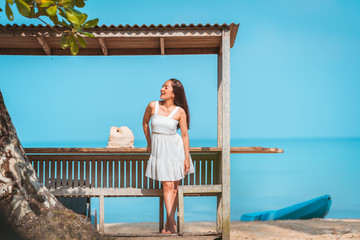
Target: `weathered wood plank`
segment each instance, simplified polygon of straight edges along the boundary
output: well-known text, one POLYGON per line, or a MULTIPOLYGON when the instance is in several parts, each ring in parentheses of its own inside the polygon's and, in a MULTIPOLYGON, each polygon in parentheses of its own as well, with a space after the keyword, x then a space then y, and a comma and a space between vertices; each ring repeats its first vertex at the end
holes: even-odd
MULTIPOLYGON (((110 153, 125 153, 138 154, 142 153, 148 156, 149 154, 145 148, 24 148, 29 158, 37 157, 35 158, 43 158, 49 155, 31 155, 29 154, 46 153, 60 153, 58 154, 67 153, 101 153, 105 154, 110 153)), ((230 149, 231 153, 284 153, 283 149, 275 148, 253 147, 231 147, 230 149)), ((190 147, 190 153, 212 153, 221 152, 221 147, 190 147)), ((113 157, 117 158, 120 156, 113 155, 99 156, 100 160, 103 156, 105 158, 109 157, 113 157)), ((59 156, 55 155, 50 155, 55 158, 59 157, 63 157, 64 155, 59 156)), ((140 159, 144 157, 139 156, 140 159)), ((79 156, 80 158, 84 156, 79 156)))
POLYGON ((142 188, 142 182, 143 170, 142 165, 143 161, 142 160, 138 160, 140 161, 137 161, 137 175, 138 173, 137 180, 137 188, 142 188))
POLYGON ((222 112, 222 137, 221 166, 222 174, 221 178, 222 178, 222 227, 223 234, 222 239, 226 240, 230 239, 230 31, 227 29, 222 29, 222 59, 221 63, 222 67, 222 112))
POLYGON ((39 176, 38 167, 39 161, 38 160, 34 160, 33 163, 33 167, 37 175, 38 176, 39 176))
POLYGON ((88 160, 84 163, 86 164, 85 169, 85 186, 86 188, 90 188, 91 179, 90 176, 90 161, 88 160))
POLYGON ((160 37, 160 49, 161 55, 165 55, 165 42, 164 37, 160 37))
POLYGON ((136 188, 136 175, 137 169, 136 162, 135 160, 131 160, 131 187, 136 188))
POLYGON ((179 188, 183 193, 184 195, 189 193, 190 194, 194 193, 197 194, 203 194, 208 193, 217 195, 217 194, 221 193, 222 189, 222 185, 221 184, 217 184, 215 185, 202 185, 184 186, 179 186, 179 188))
POLYGON ((125 179, 126 179, 124 174, 125 170, 125 162, 124 160, 120 162, 120 167, 119 165, 120 169, 120 188, 124 188, 125 186, 125 179))
POLYGON ((102 180, 103 184, 102 186, 103 188, 107 188, 108 186, 107 178, 108 166, 108 161, 104 161, 106 160, 102 161, 102 168, 103 166, 102 174, 103 178, 102 180))
POLYGON ((143 178, 143 187, 144 189, 148 189, 148 177, 145 176, 147 165, 147 161, 144 161, 143 164, 143 169, 144 173, 143 178))
POLYGON ((154 180, 152 178, 148 178, 149 184, 149 189, 154 189, 154 180))
POLYGON ((74 188, 73 183, 74 185, 73 181, 74 177, 73 179, 73 161, 71 158, 68 162, 68 187, 70 188, 74 188))
POLYGON ((104 233, 104 196, 100 196, 99 199, 99 231, 100 233, 104 233))
POLYGON ((183 193, 181 188, 179 188, 178 191, 178 211, 177 215, 178 221, 177 230, 180 235, 183 235, 184 231, 184 204, 183 197, 184 199, 183 193))
POLYGON ((61 160, 57 160, 56 167, 57 174, 56 175, 56 188, 61 188, 61 160))
POLYGON ((108 162, 109 166, 109 173, 108 178, 109 176, 109 182, 108 187, 111 188, 113 187, 113 175, 114 177, 113 169, 113 165, 114 161, 112 160, 111 160, 108 162))
POLYGON ((201 185, 205 185, 206 179, 206 162, 207 160, 202 159, 201 162, 201 182, 200 180, 201 185))
POLYGON ((196 160, 195 173, 195 185, 200 185, 200 168, 201 164, 200 160, 196 160))
POLYGON ((45 162, 41 161, 39 163, 39 172, 38 174, 40 182, 44 185, 45 185, 44 182, 44 163, 45 162))
POLYGON ((50 183, 51 187, 51 188, 55 189, 55 183, 56 185, 55 181, 56 177, 55 176, 55 171, 56 167, 55 164, 56 164, 55 160, 51 160, 51 185, 50 183))
POLYGON ((95 188, 96 184, 95 180, 96 178, 96 160, 92 159, 94 160, 91 160, 91 188, 95 188))
POLYGON ((67 179, 66 175, 67 171, 67 161, 62 161, 62 179, 61 188, 67 188, 67 179))
POLYGON ((161 232, 164 227, 164 201, 163 196, 160 196, 159 199, 159 232, 161 232))
POLYGON ((151 189, 129 188, 100 188, 92 189, 86 188, 82 189, 76 188, 78 189, 73 189, 51 189, 50 191, 54 196, 63 197, 97 197, 101 196, 108 197, 138 197, 136 196, 143 197, 158 197, 162 196, 162 189, 151 189))
POLYGON ((50 177, 50 165, 49 163, 51 162, 48 161, 43 162, 45 163, 45 183, 44 185, 48 188, 50 188, 49 175, 50 177))
POLYGON ((207 170, 206 168, 207 174, 206 185, 212 185, 211 181, 212 175, 212 164, 213 160, 212 159, 208 159, 206 162, 206 166, 207 170))
POLYGON ((79 162, 78 160, 74 160, 74 187, 76 190, 79 186, 79 162))
POLYGON ((99 39, 98 37, 100 45, 103 53, 105 56, 108 55, 108 48, 105 38, 101 37, 99 39))
POLYGON ((222 231, 222 197, 223 196, 219 195, 217 197, 217 210, 216 227, 216 231, 222 231))
POLYGON ((79 187, 82 188, 84 187, 84 169, 85 171, 84 166, 84 161, 80 161, 80 165, 79 170, 80 170, 79 179, 80 180, 79 183, 79 187))
POLYGON ((114 173, 114 186, 115 188, 119 188, 119 173, 120 175, 119 166, 119 161, 117 160, 115 160, 114 173))
POLYGON ((96 187, 97 189, 102 188, 101 181, 102 183, 102 162, 101 160, 97 160, 97 185, 96 187))
POLYGON ((126 176, 126 188, 130 187, 131 184, 130 179, 131 181, 130 176, 130 170, 131 172, 130 167, 130 160, 126 159, 125 161, 126 167, 126 174, 125 172, 126 176))
POLYGON ((51 49, 46 41, 44 37, 40 36, 42 37, 37 37, 37 39, 39 43, 43 49, 46 54, 47 55, 51 55, 51 49))

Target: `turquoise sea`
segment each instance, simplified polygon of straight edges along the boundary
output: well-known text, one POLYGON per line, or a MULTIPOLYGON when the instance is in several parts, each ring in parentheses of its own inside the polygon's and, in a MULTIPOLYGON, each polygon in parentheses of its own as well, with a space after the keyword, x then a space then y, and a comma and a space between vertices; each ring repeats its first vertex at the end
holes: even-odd
MULTIPOLYGON (((284 153, 270 154, 231 154, 231 220, 239 220, 242 214, 252 212, 278 209, 317 197, 328 193, 332 198, 332 205, 326 218, 360 218, 360 138, 334 139, 231 139, 231 146, 250 146, 275 147, 284 149, 284 153)), ((105 223, 128 222, 140 222, 144 221, 155 222, 159 220, 158 213, 159 208, 158 198, 105 198, 105 223)), ((216 197, 186 197, 184 201, 185 221, 216 221, 216 197)), ((210 140, 190 140, 191 147, 210 146, 216 146, 216 139, 210 140)), ((92 212, 98 207, 98 198, 93 198, 91 202, 92 212)), ((138 143, 138 147, 145 146, 138 143)))
MULTIPOLYGON (((231 220, 239 220, 241 215, 245 213, 278 209, 317 197, 328 193, 332 198, 332 205, 326 218, 360 218, 360 138, 335 138, 333 139, 231 139, 231 146, 250 146, 273 147, 284 149, 284 153, 268 154, 231 154, 231 194, 231 220)), ((128 222, 156 222, 159 218, 158 214, 159 208, 158 198, 105 198, 105 223, 128 222)), ((185 221, 216 221, 216 197, 186 197, 184 201, 185 221)), ((92 142, 76 143, 69 142, 65 143, 24 144, 24 147, 106 147, 106 143, 98 143, 92 142)), ((190 147, 216 146, 216 139, 198 140, 190 140, 190 147)), ((98 198, 92 198, 91 202, 92 214, 98 209, 98 198)), ((135 142, 135 147, 145 147, 145 142, 135 142)))

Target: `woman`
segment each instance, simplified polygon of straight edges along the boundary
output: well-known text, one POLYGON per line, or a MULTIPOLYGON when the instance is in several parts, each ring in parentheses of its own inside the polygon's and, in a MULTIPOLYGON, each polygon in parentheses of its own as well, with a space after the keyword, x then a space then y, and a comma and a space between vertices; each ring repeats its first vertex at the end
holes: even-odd
POLYGON ((170 79, 162 85, 160 98, 164 101, 153 101, 149 103, 145 111, 143 121, 143 127, 147 143, 147 150, 151 153, 147 165, 145 176, 149 177, 162 182, 163 194, 167 215, 166 223, 162 233, 176 233, 176 228, 175 213, 177 206, 177 189, 179 184, 179 180, 184 178, 186 174, 194 172, 194 166, 189 151, 189 144, 188 131, 190 122, 188 106, 183 86, 179 80, 175 79, 170 79), (181 132, 181 136, 175 131, 180 128, 181 132), (151 133, 150 135, 149 122, 151 118, 151 133))

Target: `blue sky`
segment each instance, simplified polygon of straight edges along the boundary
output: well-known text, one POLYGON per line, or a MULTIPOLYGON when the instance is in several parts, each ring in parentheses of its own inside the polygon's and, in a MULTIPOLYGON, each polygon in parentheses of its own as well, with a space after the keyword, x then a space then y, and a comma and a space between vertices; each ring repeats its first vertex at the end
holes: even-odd
MULTIPOLYGON (((85 10, 91 18, 99 17, 101 24, 112 25, 197 23, 240 23, 236 41, 231 51, 231 138, 317 138, 360 137, 360 93, 360 2, 355 0, 341 1, 330 0, 252 1, 239 0, 233 1, 114 1, 102 6, 101 1, 88 1, 85 10)), ((102 57, 12 56, 0 56, 0 87, 11 117, 24 146, 43 146, 43 142, 101 142, 100 148, 106 145, 111 126, 128 126, 135 134, 135 147, 145 142, 141 122, 146 105, 153 100, 158 100, 161 86, 168 79, 174 77, 183 82, 189 102, 191 118, 190 143, 192 139, 216 138, 216 55, 190 56, 118 56, 102 57)), ((15 24, 41 23, 15 15, 15 24)), ((2 12, 0 24, 10 23, 2 12)))

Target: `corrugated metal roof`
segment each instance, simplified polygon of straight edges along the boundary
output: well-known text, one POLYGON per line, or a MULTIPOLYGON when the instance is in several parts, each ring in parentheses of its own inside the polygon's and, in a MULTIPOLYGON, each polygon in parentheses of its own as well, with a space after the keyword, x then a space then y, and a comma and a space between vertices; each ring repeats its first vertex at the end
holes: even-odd
MULTIPOLYGON (((158 25, 150 24, 152 25, 145 25, 147 24, 139 25, 138 24, 132 25, 127 24, 125 25, 120 24, 117 26, 113 25, 113 24, 108 26, 104 24, 100 26, 99 25, 94 27, 95 28, 112 29, 140 29, 138 28, 145 29, 162 29, 167 28, 165 29, 178 28, 222 28, 233 27, 237 27, 240 25, 234 23, 228 24, 222 23, 224 24, 217 24, 219 23, 212 24, 206 23, 208 24, 198 24, 196 25, 192 23, 191 24, 187 24, 181 23, 183 24, 177 24, 173 25, 169 24, 165 25, 160 24, 158 25)), ((40 25, 42 24, 36 25, 32 24, 28 25, 24 24, 19 25, 17 24, 8 24, 4 25, 0 24, 0 27, 4 28, 48 28, 48 26, 40 25)))
MULTIPOLYGON (((221 50, 222 29, 229 29, 230 35, 230 47, 234 46, 239 24, 197 24, 153 25, 136 25, 103 25, 85 29, 96 37, 92 38, 86 38, 88 48, 80 50, 79 55, 154 55, 200 54, 218 54, 221 50)), ((61 49, 60 44, 60 39, 62 35, 62 31, 68 29, 60 26, 53 27, 41 25, 11 24, 0 25, 0 55, 69 55, 71 51, 61 49)))

